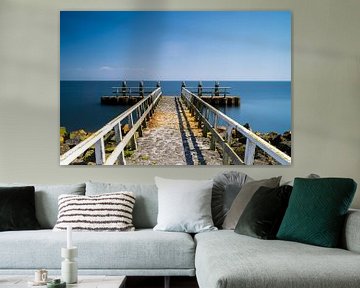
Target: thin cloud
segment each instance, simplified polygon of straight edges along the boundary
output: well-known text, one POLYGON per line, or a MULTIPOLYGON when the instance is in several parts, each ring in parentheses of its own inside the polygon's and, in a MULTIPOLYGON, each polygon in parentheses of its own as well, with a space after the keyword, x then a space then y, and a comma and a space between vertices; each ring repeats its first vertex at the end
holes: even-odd
POLYGON ((102 66, 98 69, 101 71, 110 71, 114 70, 114 68, 109 66, 102 66))

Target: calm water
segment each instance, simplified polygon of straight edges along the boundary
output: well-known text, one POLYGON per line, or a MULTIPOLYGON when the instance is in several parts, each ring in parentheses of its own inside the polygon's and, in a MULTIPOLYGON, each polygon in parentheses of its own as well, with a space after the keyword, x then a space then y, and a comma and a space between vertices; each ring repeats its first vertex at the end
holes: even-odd
MULTIPOLYGON (((280 133, 291 129, 291 82, 282 82, 234 81, 221 81, 219 86, 224 86, 231 87, 230 95, 241 96, 241 103, 240 107, 217 107, 227 115, 241 124, 249 123, 254 131, 267 132, 274 131, 280 133)), ((116 86, 120 86, 120 81, 61 81, 60 86, 60 125, 66 127, 68 131, 83 129, 87 131, 95 131, 122 112, 129 108, 129 106, 109 106, 100 104, 100 97, 104 95, 112 95, 112 87, 116 86)), ((169 95, 173 96, 180 95, 181 81, 162 81, 161 84, 163 95, 169 95)), ((196 87, 198 82, 186 81, 187 87, 196 87)), ((203 86, 214 86, 214 81, 203 81, 203 86)), ((138 86, 138 82, 127 81, 128 86, 138 86)), ((145 86, 155 86, 156 82, 145 82, 145 86)))

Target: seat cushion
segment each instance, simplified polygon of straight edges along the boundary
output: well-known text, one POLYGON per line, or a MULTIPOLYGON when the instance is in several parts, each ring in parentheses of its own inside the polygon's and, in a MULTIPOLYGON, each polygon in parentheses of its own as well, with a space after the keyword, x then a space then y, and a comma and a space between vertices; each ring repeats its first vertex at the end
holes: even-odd
MULTIPOLYGON (((103 269, 125 269, 194 269, 194 261, 195 245, 191 236, 185 233, 171 232, 161 232, 150 229, 130 232, 72 232, 73 245, 78 247, 78 256, 77 258, 79 270, 103 269)), ((60 269, 62 259, 60 253, 62 247, 66 247, 66 231, 60 232, 49 230, 34 230, 30 231, 2 232, 0 239, 0 269, 30 269, 34 270, 45 267, 47 269, 60 269)))
POLYGON ((307 287, 316 288, 336 288, 340 287, 344 288, 357 287, 360 282, 360 254, 341 249, 319 247, 295 242, 276 240, 264 240, 238 234, 228 230, 217 231, 203 233, 195 235, 196 249, 195 265, 197 278, 200 288, 251 288, 269 287, 280 288, 303 288, 307 287))

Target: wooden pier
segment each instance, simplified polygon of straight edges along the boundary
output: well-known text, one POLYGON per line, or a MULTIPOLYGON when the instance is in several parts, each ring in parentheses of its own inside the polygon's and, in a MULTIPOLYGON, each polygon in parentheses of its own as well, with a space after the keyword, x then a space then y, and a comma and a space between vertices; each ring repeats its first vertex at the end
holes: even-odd
POLYGON ((258 148, 282 165, 291 165, 291 157, 290 157, 226 115, 186 88, 182 88, 180 97, 162 96, 161 87, 158 87, 134 105, 76 146, 60 156, 60 165, 70 165, 85 154, 89 150, 94 149, 96 165, 216 165, 220 164, 229 165, 253 165, 255 161, 255 149, 258 148), (237 132, 247 139, 244 156, 240 157, 232 147, 232 138, 237 132), (108 150, 108 141, 115 142, 115 146, 108 150), (219 129, 220 122, 226 129, 219 129))

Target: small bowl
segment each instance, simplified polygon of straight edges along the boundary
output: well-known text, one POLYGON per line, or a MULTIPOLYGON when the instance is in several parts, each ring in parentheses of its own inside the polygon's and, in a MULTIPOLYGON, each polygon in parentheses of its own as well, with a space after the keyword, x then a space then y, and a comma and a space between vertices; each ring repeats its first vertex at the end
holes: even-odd
POLYGON ((61 280, 59 279, 55 279, 52 281, 47 283, 47 288, 66 288, 66 282, 61 282, 61 280))

